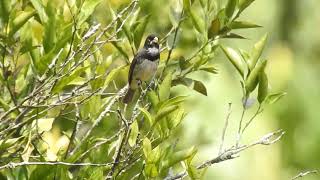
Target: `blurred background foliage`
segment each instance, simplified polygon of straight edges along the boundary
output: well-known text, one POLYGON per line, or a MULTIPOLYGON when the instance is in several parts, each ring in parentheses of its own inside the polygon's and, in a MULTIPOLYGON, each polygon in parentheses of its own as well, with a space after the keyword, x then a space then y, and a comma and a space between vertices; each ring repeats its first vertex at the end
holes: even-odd
MULTIPOLYGON (((269 37, 263 56, 267 58, 269 62, 266 71, 273 91, 278 92, 284 91, 288 94, 279 102, 270 106, 254 121, 254 125, 250 127, 244 138, 247 142, 254 140, 259 136, 278 128, 286 130, 286 136, 278 143, 269 147, 258 147, 241 154, 240 158, 218 164, 208 169, 205 179, 226 179, 230 180, 251 179, 289 179, 301 171, 320 168, 320 114, 318 110, 320 98, 319 88, 320 80, 320 34, 318 30, 320 22, 320 14, 317 8, 320 4, 318 0, 256 0, 238 19, 247 20, 263 27, 251 30, 237 30, 236 32, 247 38, 243 40, 225 39, 221 43, 236 48, 240 48, 249 51, 257 40, 268 31, 269 37)), ((208 97, 196 92, 186 91, 185 87, 173 87, 173 93, 189 95, 185 108, 189 113, 177 133, 179 147, 197 146, 199 152, 195 159, 199 162, 213 157, 217 154, 220 141, 220 136, 227 111, 228 103, 232 102, 232 112, 228 131, 227 142, 232 142, 236 137, 236 132, 239 118, 241 114, 241 99, 242 95, 238 76, 221 50, 217 50, 213 62, 220 72, 216 75, 195 72, 190 75, 193 79, 201 80, 206 85, 208 97)), ((149 18, 145 34, 154 33, 163 38, 170 29, 176 18, 170 16, 170 11, 179 11, 174 8, 179 1, 173 0, 141 0, 139 4, 141 17, 149 18)), ((60 147, 66 147, 69 141, 64 131, 70 131, 72 123, 62 118, 54 121, 52 128, 44 125, 44 131, 49 128, 42 137, 50 146, 47 152, 47 160, 56 160, 60 147)), ((172 55, 172 59, 178 60, 181 55, 188 57, 192 54, 195 46, 199 46, 203 40, 198 38, 197 32, 192 27, 192 21, 188 20, 182 24, 182 32, 178 33, 177 45, 172 55)), ((130 0, 103 0, 96 8, 93 15, 88 21, 92 24, 100 23, 105 26, 114 18, 111 9, 120 9, 129 4, 130 0)), ((67 23, 73 20, 63 0, 46 0, 44 4, 52 4, 65 22, 49 22, 45 26, 58 25, 50 27, 65 32, 61 29, 68 28, 67 23), (58 24, 67 24, 61 28, 58 24)), ((44 28, 33 20, 23 27, 25 33, 32 33, 35 39, 22 39, 29 37, 21 33, 21 40, 36 48, 37 43, 42 42, 44 28)), ((66 36, 71 37, 67 30, 64 34, 57 34, 56 39, 46 39, 47 43, 43 50, 49 53, 52 47, 51 41, 57 43, 66 36)), ((125 64, 124 59, 132 59, 130 43, 124 43, 125 52, 131 53, 117 54, 115 58, 122 59, 118 64, 125 64)), ((98 136, 110 131, 116 125, 103 121, 95 132, 98 136)), ((107 44, 97 56, 105 57, 117 51, 115 46, 107 44)), ((127 69, 118 72, 119 86, 123 86, 125 82, 127 69)), ((22 54, 17 62, 22 64, 30 63, 27 57, 22 54)), ((29 82, 21 80, 22 85, 15 88, 20 93, 29 82)), ((80 78, 72 81, 71 85, 76 85, 84 81, 80 78)), ((218 6, 224 6, 226 2, 222 0, 215 1, 218 6)), ((168 50, 161 54, 162 62, 167 56, 168 50)), ((89 112, 95 112, 95 106, 88 105, 89 112)), ((305 179, 319 179, 318 175, 305 177, 305 179)), ((102 161, 97 157, 91 156, 90 159, 96 162, 102 161)), ((109 67, 109 59, 107 58, 102 66, 109 67)), ((88 112, 81 112, 83 116, 90 118, 88 112)), ((41 64, 38 70, 45 71, 41 64)), ((197 5, 198 11, 200 13, 201 6, 197 5)), ((104 103, 99 99, 93 102, 104 103)), ((9 97, 1 101, 9 101, 9 97)), ((85 23, 80 26, 90 26, 85 23)), ((27 8, 27 12, 34 13, 27 8)), ((202 13, 201 17, 208 17, 202 13)), ((22 6, 29 1, 25 0, 22 6)), ((135 50, 139 47, 136 43, 135 50)), ((29 47, 17 47, 22 49, 29 47)), ((56 110, 52 110, 53 115, 56 110)), ((44 32, 49 34, 53 32, 44 32)))

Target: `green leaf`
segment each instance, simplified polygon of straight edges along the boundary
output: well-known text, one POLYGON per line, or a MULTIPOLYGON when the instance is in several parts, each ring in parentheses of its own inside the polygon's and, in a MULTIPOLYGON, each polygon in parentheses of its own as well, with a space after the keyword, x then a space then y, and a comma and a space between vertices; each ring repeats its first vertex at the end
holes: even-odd
POLYGON ((56 35, 57 26, 56 23, 56 10, 53 6, 52 1, 49 1, 47 5, 46 10, 48 17, 48 21, 45 23, 44 28, 43 46, 44 49, 47 54, 55 45, 56 35))
POLYGON ((163 101, 169 98, 170 94, 170 91, 172 79, 172 73, 168 73, 162 82, 159 86, 159 95, 160 101, 163 101))
POLYGON ((232 21, 230 24, 230 28, 233 29, 241 29, 252 28, 256 28, 263 27, 258 25, 257 25, 253 23, 245 21, 232 21))
POLYGON ((151 103, 152 107, 156 107, 159 102, 159 99, 155 91, 151 90, 152 91, 148 91, 147 94, 148 98, 151 103))
POLYGON ((249 6, 254 0, 239 0, 239 11, 241 12, 249 6))
POLYGON ((200 67, 199 70, 201 70, 215 74, 219 73, 218 72, 218 70, 215 66, 211 65, 205 65, 207 66, 200 67))
POLYGON ((171 106, 160 109, 155 118, 155 124, 154 122, 153 126, 157 123, 163 118, 167 116, 174 111, 180 107, 178 105, 174 105, 172 106, 171 106))
POLYGON ((8 111, 10 108, 9 104, 7 103, 0 97, 0 106, 6 111, 8 111))
POLYGON ((126 51, 122 48, 123 47, 119 45, 116 41, 112 41, 111 43, 120 53, 122 55, 128 60, 129 60, 129 58, 126 51))
POLYGON ((188 10, 192 7, 191 6, 190 0, 183 0, 183 5, 184 9, 188 10))
POLYGON ((220 37, 222 38, 237 39, 248 39, 238 34, 232 33, 228 33, 220 37))
POLYGON ((177 127, 181 122, 186 115, 185 110, 181 107, 180 107, 175 111, 173 112, 175 113, 172 113, 170 118, 168 119, 170 119, 168 123, 168 127, 169 129, 173 129, 177 127))
POLYGON ((139 129, 137 121, 135 121, 131 124, 131 128, 130 135, 128 141, 128 142, 131 147, 135 146, 137 138, 139 133, 139 129))
POLYGON ((210 27, 208 31, 208 37, 211 38, 218 34, 220 30, 221 26, 219 18, 215 18, 217 19, 214 19, 211 23, 210 27))
POLYGON ((223 51, 226 55, 228 59, 238 71, 243 78, 244 75, 244 69, 243 60, 242 60, 240 55, 233 49, 228 47, 221 46, 221 47, 223 51))
POLYGON ((145 139, 144 137, 143 144, 143 149, 144 155, 146 158, 147 160, 150 153, 151 155, 152 150, 152 147, 151 142, 147 137, 145 139))
POLYGON ((183 8, 183 4, 182 0, 173 0, 175 1, 171 1, 170 9, 169 14, 169 18, 173 26, 176 27, 178 26, 180 19, 181 12, 183 8))
POLYGON ((6 150, 7 149, 14 145, 17 141, 18 142, 19 139, 21 139, 21 137, 19 138, 14 138, 10 139, 0 140, 0 151, 6 150))
POLYGON ((235 10, 236 5, 237 7, 238 1, 239 0, 228 0, 228 2, 225 9, 226 15, 228 18, 231 18, 235 10))
POLYGON ((41 133, 46 131, 50 131, 52 129, 52 125, 54 121, 54 118, 42 118, 40 119, 36 120, 38 121, 34 121, 33 126, 37 128, 38 133, 41 133))
POLYGON ((149 122, 151 126, 154 122, 154 120, 150 113, 145 109, 143 108, 139 108, 139 109, 142 113, 145 118, 149 121, 149 122))
POLYGON ((150 15, 148 15, 144 17, 141 20, 141 21, 135 29, 134 32, 134 43, 137 50, 139 47, 144 33, 150 17, 150 15))
POLYGON ((196 14, 194 10, 190 9, 189 12, 190 16, 195 28, 198 32, 203 34, 204 32, 205 34, 205 24, 204 19, 200 17, 200 16, 196 14))
POLYGON ((121 69, 123 69, 124 66, 119 66, 121 67, 118 67, 110 71, 110 72, 107 76, 105 80, 104 85, 105 89, 107 88, 110 83, 119 73, 121 69))
POLYGON ((265 60, 263 61, 258 64, 257 65, 250 73, 248 77, 245 82, 245 86, 247 93, 249 93, 253 91, 256 87, 258 83, 259 74, 263 72, 265 67, 267 63, 267 61, 265 60))
POLYGON ((180 104, 186 100, 188 96, 178 96, 174 97, 165 101, 160 103, 159 106, 160 107, 156 109, 160 109, 162 108, 171 106, 175 105, 179 105, 180 104))
POLYGON ((79 15, 78 18, 78 25, 80 25, 86 21, 93 12, 98 4, 103 0, 85 0, 83 4, 79 15))
POLYGON ((260 104, 264 101, 268 94, 268 80, 267 76, 265 72, 261 72, 263 73, 260 73, 259 78, 258 96, 258 100, 260 104))
POLYGON ((36 10, 38 15, 39 15, 41 22, 44 23, 46 22, 48 17, 47 16, 46 11, 45 13, 45 8, 40 0, 30 0, 33 6, 36 10))
POLYGON ((145 171, 146 176, 150 178, 154 178, 158 176, 158 170, 155 164, 147 164, 145 167, 144 171, 145 171))
POLYGON ((20 14, 13 20, 12 25, 10 30, 9 35, 10 36, 14 35, 26 22, 36 14, 36 12, 34 9, 33 11, 25 12, 23 12, 20 14))
POLYGON ((251 71, 254 68, 258 61, 258 60, 260 57, 262 53, 266 43, 268 35, 267 34, 265 35, 255 44, 252 52, 251 57, 249 61, 250 69, 251 71))
POLYGON ((11 9, 11 1, 9 0, 1 0, 0 3, 0 19, 3 19, 3 23, 6 24, 8 22, 11 9))
POLYGON ((279 100, 287 94, 288 93, 275 93, 277 94, 272 94, 268 95, 265 101, 267 104, 273 104, 279 100))
POLYGON ((191 148, 184 150, 176 152, 172 154, 171 158, 170 158, 166 161, 163 163, 163 168, 165 169, 173 166, 178 163, 187 159, 192 156, 194 156, 194 154, 198 151, 194 148, 196 147, 191 147, 191 148))
POLYGON ((60 79, 54 87, 52 91, 53 93, 57 93, 59 92, 67 85, 83 73, 89 66, 85 66, 87 67, 81 67, 74 71, 71 75, 63 77, 64 78, 60 79))
POLYGON ((194 85, 193 89, 198 92, 206 96, 207 96, 207 91, 205 85, 200 81, 194 80, 194 85))

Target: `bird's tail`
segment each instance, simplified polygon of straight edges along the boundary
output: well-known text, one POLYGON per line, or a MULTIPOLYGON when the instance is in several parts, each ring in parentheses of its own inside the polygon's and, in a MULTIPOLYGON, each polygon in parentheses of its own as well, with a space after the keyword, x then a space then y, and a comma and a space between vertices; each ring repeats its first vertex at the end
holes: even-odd
POLYGON ((130 88, 129 88, 125 96, 124 97, 122 102, 126 104, 130 103, 131 102, 134 95, 135 91, 130 88))

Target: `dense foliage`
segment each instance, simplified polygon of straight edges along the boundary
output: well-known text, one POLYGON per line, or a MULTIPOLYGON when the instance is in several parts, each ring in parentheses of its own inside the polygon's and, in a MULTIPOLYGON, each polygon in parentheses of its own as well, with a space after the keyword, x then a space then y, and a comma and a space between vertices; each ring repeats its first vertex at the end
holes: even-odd
POLYGON ((160 2, 137 0, 119 3, 97 0, 57 1, 25 0, 1 0, 0 5, 0 44, 1 48, 0 75, 0 137, 1 177, 16 179, 70 179, 75 178, 84 179, 123 178, 160 178, 175 179, 188 175, 191 179, 198 179, 202 177, 207 167, 214 163, 234 158, 236 154, 256 144, 268 145, 274 143, 270 138, 283 132, 277 131, 250 145, 241 145, 241 137, 256 115, 262 112, 265 105, 273 103, 283 96, 283 93, 273 94, 269 93, 268 78, 264 71, 267 61, 261 55, 267 40, 267 35, 262 37, 254 46, 251 52, 236 50, 223 44, 223 39, 246 39, 233 30, 255 28, 261 27, 251 22, 237 20, 239 16, 255 0, 230 0, 222 4, 215 1, 170 0, 168 6, 160 6, 156 12, 148 12, 149 6, 157 6, 160 2), (243 114, 250 108, 254 99, 258 100, 259 107, 254 115, 245 123, 242 115, 239 123, 238 136, 234 146, 225 151, 221 151, 217 159, 198 165, 192 161, 197 152, 197 147, 181 149, 176 148, 177 138, 175 134, 187 113, 182 103, 187 99, 183 92, 171 92, 173 86, 185 86, 206 96, 207 91, 204 83, 189 76, 194 72, 217 74, 217 68, 214 63, 216 52, 220 49, 224 52, 240 79, 242 87, 238 91, 243 93, 243 114), (139 95, 135 96, 135 102, 127 106, 120 101, 126 90, 128 66, 147 34, 154 31, 160 35, 162 46, 161 60, 156 78, 149 84, 144 84, 139 95), (99 6, 103 6, 106 14, 100 22, 100 16, 95 18, 95 10, 99 10, 99 6), (175 52, 177 45, 185 49, 184 53, 175 52))

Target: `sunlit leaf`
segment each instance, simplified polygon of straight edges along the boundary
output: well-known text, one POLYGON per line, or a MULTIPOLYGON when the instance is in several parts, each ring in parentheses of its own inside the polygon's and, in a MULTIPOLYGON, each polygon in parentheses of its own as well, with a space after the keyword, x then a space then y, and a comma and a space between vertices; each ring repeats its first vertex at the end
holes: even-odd
POLYGON ((151 142, 147 137, 143 139, 143 149, 144 155, 146 158, 147 160, 149 155, 152 151, 152 147, 151 142))
POLYGON ((258 64, 257 65, 250 73, 248 77, 245 82, 245 86, 247 93, 249 93, 253 91, 256 87, 258 83, 259 74, 263 72, 265 67, 267 63, 267 61, 265 60, 263 61, 258 64))
POLYGON ((60 79, 54 87, 52 91, 53 93, 57 93, 61 91, 64 87, 75 79, 83 73, 89 66, 85 66, 87 67, 81 67, 74 71, 71 75, 63 77, 64 78, 60 79))
POLYGON ((272 94, 268 95, 265 101, 267 104, 273 104, 279 100, 287 94, 288 93, 275 93, 277 94, 272 94))
POLYGON ((38 133, 42 133, 42 132, 51 130, 53 122, 54 122, 54 118, 41 118, 34 122, 33 126, 37 129, 38 133))
POLYGON ((252 52, 251 57, 249 61, 251 71, 254 68, 258 61, 258 60, 260 57, 262 53, 266 43, 267 39, 267 34, 265 35, 255 44, 253 49, 252 52))
POLYGON ((79 15, 78 18, 78 25, 80 25, 87 20, 88 17, 92 14, 96 7, 102 0, 85 0, 83 4, 79 15))
POLYGON ((130 135, 128 141, 128 142, 131 147, 135 146, 138 134, 139 134, 139 129, 137 121, 136 120, 131 124, 131 128, 130 135))
POLYGON ((172 154, 171 158, 168 159, 166 163, 165 161, 163 167, 166 168, 172 167, 174 165, 180 162, 185 160, 194 155, 197 151, 195 148, 196 147, 191 147, 191 148, 184 150, 176 152, 172 154))
POLYGON ((243 65, 243 61, 241 57, 234 49, 227 47, 221 46, 222 49, 226 55, 228 59, 238 71, 242 77, 244 74, 244 68, 245 66, 243 65))
POLYGON ((11 30, 10 28, 9 36, 12 36, 16 32, 31 18, 36 14, 36 12, 34 9, 33 11, 25 12, 23 12, 20 14, 13 20, 11 30))
POLYGON ((142 113, 145 118, 149 121, 149 122, 151 126, 154 122, 154 120, 150 113, 145 109, 143 108, 139 108, 139 109, 142 113))

